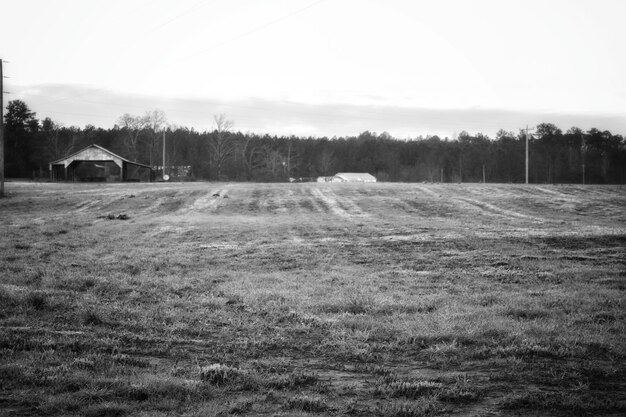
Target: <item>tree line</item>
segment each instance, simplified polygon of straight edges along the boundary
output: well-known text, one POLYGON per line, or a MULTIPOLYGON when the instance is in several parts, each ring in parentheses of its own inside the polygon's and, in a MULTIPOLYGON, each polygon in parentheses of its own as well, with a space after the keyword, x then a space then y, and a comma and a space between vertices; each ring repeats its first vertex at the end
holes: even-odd
MULTIPOLYGON (((23 101, 15 100, 8 103, 5 119, 5 172, 7 177, 48 177, 48 162, 62 158, 91 144, 97 144, 125 158, 161 169, 163 154, 163 131, 166 138, 165 158, 166 172, 176 173, 175 167, 187 167, 178 179, 224 181, 280 181, 313 179, 319 176, 330 176, 338 172, 368 172, 383 181, 420 182, 503 182, 520 183, 525 181, 525 135, 521 130, 517 133, 499 130, 494 138, 479 133, 473 134, 463 131, 453 139, 422 135, 412 139, 397 139, 388 134, 365 131, 356 136, 321 138, 235 132, 233 123, 223 115, 214 117, 215 129, 202 132, 169 124, 164 112, 156 110, 140 115, 122 114, 113 128, 105 129, 88 125, 83 128, 64 126, 48 118, 40 121, 23 101)), ((534 183, 626 183, 626 142, 622 136, 594 128, 586 131, 573 126, 564 132, 553 123, 538 124, 529 142, 529 182, 534 183)))

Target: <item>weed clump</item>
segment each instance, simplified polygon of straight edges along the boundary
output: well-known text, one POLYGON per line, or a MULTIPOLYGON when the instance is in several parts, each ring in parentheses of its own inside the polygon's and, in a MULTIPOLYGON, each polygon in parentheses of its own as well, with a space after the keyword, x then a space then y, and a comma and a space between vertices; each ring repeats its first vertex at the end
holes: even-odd
POLYGON ((114 213, 110 213, 104 216, 100 216, 99 218, 105 218, 109 220, 126 220, 131 219, 129 218, 131 217, 124 213, 122 213, 118 215, 112 214, 114 213))
POLYGON ((178 400, 182 401, 193 398, 196 399, 208 399, 210 396, 210 391, 196 382, 192 382, 182 381, 177 378, 150 378, 137 384, 129 386, 124 386, 117 394, 118 396, 139 402, 161 400, 178 400))
POLYGON ((31 273, 28 274, 26 278, 25 283, 31 286, 35 286, 36 287, 40 285, 45 275, 46 274, 42 271, 40 270, 36 270, 31 273))
POLYGON ((398 400, 383 405, 379 407, 378 414, 385 417, 421 417, 438 414, 443 411, 443 405, 431 397, 423 397, 416 401, 398 400))
POLYGON ((128 414, 131 410, 130 406, 123 404, 119 404, 107 402, 108 403, 96 404, 91 406, 84 410, 84 415, 87 417, 120 417, 128 414))
POLYGON ((371 299, 359 297, 351 298, 345 305, 345 312, 352 314, 365 314, 370 310, 373 303, 371 299))
POLYGON ((230 407, 229 414, 244 414, 252 410, 254 405, 254 401, 250 400, 244 400, 240 401, 237 401, 234 405, 230 407))
POLYGON ((268 384, 271 388, 278 389, 287 389, 291 390, 313 385, 317 383, 319 379, 316 375, 299 372, 295 372, 287 375, 280 375, 269 380, 268 384))
POLYGON ((11 291, 1 286, 0 287, 0 306, 4 308, 10 307, 14 307, 18 304, 19 300, 19 298, 11 291))
POLYGON ((377 380, 374 390, 374 395, 395 398, 417 399, 423 396, 435 394, 442 389, 442 384, 437 382, 407 379, 400 378, 393 374, 391 374, 377 380))
POLYGON ((467 403, 477 401, 481 396, 481 392, 472 385, 472 381, 468 378, 459 376, 453 383, 444 387, 438 394, 438 400, 448 403, 467 403))
POLYGON ((437 403, 441 406, 445 403, 466 403, 475 401, 479 399, 480 393, 471 385, 471 381, 467 378, 459 377, 449 383, 400 377, 395 374, 389 373, 377 380, 372 394, 379 397, 394 398, 415 401, 420 401, 433 404, 437 403))
POLYGON ((104 323, 103 319, 101 318, 97 312, 91 309, 87 310, 82 313, 82 321, 83 325, 100 325, 104 323))
POLYGON ((612 402, 601 401, 588 395, 580 395, 568 392, 533 392, 507 398, 501 405, 501 408, 507 410, 531 410, 537 412, 555 413, 565 415, 584 415, 597 414, 600 412, 615 412, 624 411, 623 408, 612 402))
POLYGON ((49 304, 46 294, 42 292, 36 291, 30 293, 26 298, 26 304, 36 310, 44 310, 49 304))
POLYGON ((287 409, 296 410, 300 410, 306 412, 323 412, 328 410, 328 405, 321 398, 317 397, 312 397, 304 395, 300 395, 287 400, 285 407, 287 409))
POLYGON ((547 317, 551 314, 545 310, 535 309, 511 308, 505 312, 505 315, 512 318, 520 320, 535 320, 547 317))
POLYGON ((81 289, 86 290, 92 288, 96 285, 97 282, 95 278, 91 277, 87 277, 83 279, 81 283, 81 289))
POLYGON ((8 387, 13 383, 17 383, 26 380, 27 375, 22 365, 14 364, 8 364, 6 365, 0 366, 0 380, 7 384, 8 387))
POLYGON ((133 264, 129 264, 124 267, 124 272, 132 276, 136 276, 140 274, 141 272, 141 268, 138 266, 133 264))
POLYGON ((222 386, 233 383, 241 379, 245 376, 245 372, 238 368, 234 368, 227 365, 217 364, 211 364, 211 365, 200 368, 200 379, 203 381, 216 386, 222 386))
POLYGON ((593 320, 595 323, 604 324, 608 324, 612 323, 616 321, 616 316, 610 313, 603 312, 596 314, 593 316, 593 320))
POLYGON ((325 313, 338 314, 345 313, 357 315, 367 314, 373 310, 375 302, 371 297, 359 296, 352 296, 350 298, 333 303, 324 304, 319 307, 321 311, 325 313))

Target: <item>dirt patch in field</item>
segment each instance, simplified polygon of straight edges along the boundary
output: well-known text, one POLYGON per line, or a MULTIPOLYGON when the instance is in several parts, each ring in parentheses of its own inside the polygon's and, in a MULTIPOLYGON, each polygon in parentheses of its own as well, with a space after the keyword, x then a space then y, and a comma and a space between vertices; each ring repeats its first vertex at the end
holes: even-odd
POLYGON ((511 218, 523 219, 533 221, 546 221, 542 219, 512 210, 499 207, 493 204, 483 201, 478 201, 474 199, 466 198, 457 198, 456 201, 460 206, 462 210, 471 210, 479 213, 483 215, 493 215, 511 218))
POLYGON ((316 198, 319 205, 325 207, 325 211, 331 211, 334 215, 345 218, 349 218, 353 216, 342 207, 333 194, 327 190, 322 190, 317 188, 312 190, 312 195, 316 198))

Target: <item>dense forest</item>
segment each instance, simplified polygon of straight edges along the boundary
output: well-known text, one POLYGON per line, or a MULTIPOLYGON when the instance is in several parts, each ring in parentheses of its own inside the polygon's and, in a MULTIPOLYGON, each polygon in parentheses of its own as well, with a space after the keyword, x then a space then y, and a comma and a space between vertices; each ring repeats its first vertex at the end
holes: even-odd
MULTIPOLYGON (((83 128, 62 126, 47 117, 40 122, 24 101, 15 100, 8 103, 5 119, 5 173, 8 178, 47 178, 48 162, 61 158, 92 144, 97 144, 125 158, 154 166, 161 172, 164 131, 166 139, 166 171, 179 180, 246 181, 282 181, 329 176, 337 172, 367 172, 376 176, 379 181, 428 182, 525 182, 525 137, 522 131, 517 133, 500 130, 493 139, 480 133, 470 134, 464 131, 452 139, 430 136, 399 140, 385 132, 380 134, 365 131, 356 136, 325 138, 261 135, 234 131, 232 122, 222 115, 214 117, 215 130, 202 132, 169 124, 164 113, 158 109, 139 116, 123 114, 111 130, 88 125, 83 128)), ((573 127, 564 132, 549 122, 537 125, 529 142, 530 165, 529 180, 534 183, 626 183, 626 142, 622 136, 594 128, 586 131, 573 127)))

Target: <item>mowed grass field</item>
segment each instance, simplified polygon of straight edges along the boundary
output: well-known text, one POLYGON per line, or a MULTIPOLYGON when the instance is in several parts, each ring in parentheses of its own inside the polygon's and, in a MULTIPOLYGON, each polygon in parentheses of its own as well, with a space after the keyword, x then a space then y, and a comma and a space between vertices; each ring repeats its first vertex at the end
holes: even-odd
POLYGON ((311 415, 411 416, 434 415, 624 415, 626 411, 626 305, 626 186, 540 186, 476 184, 239 184, 224 183, 144 184, 48 184, 7 182, 8 198, 0 199, 0 415, 116 416, 311 415))

